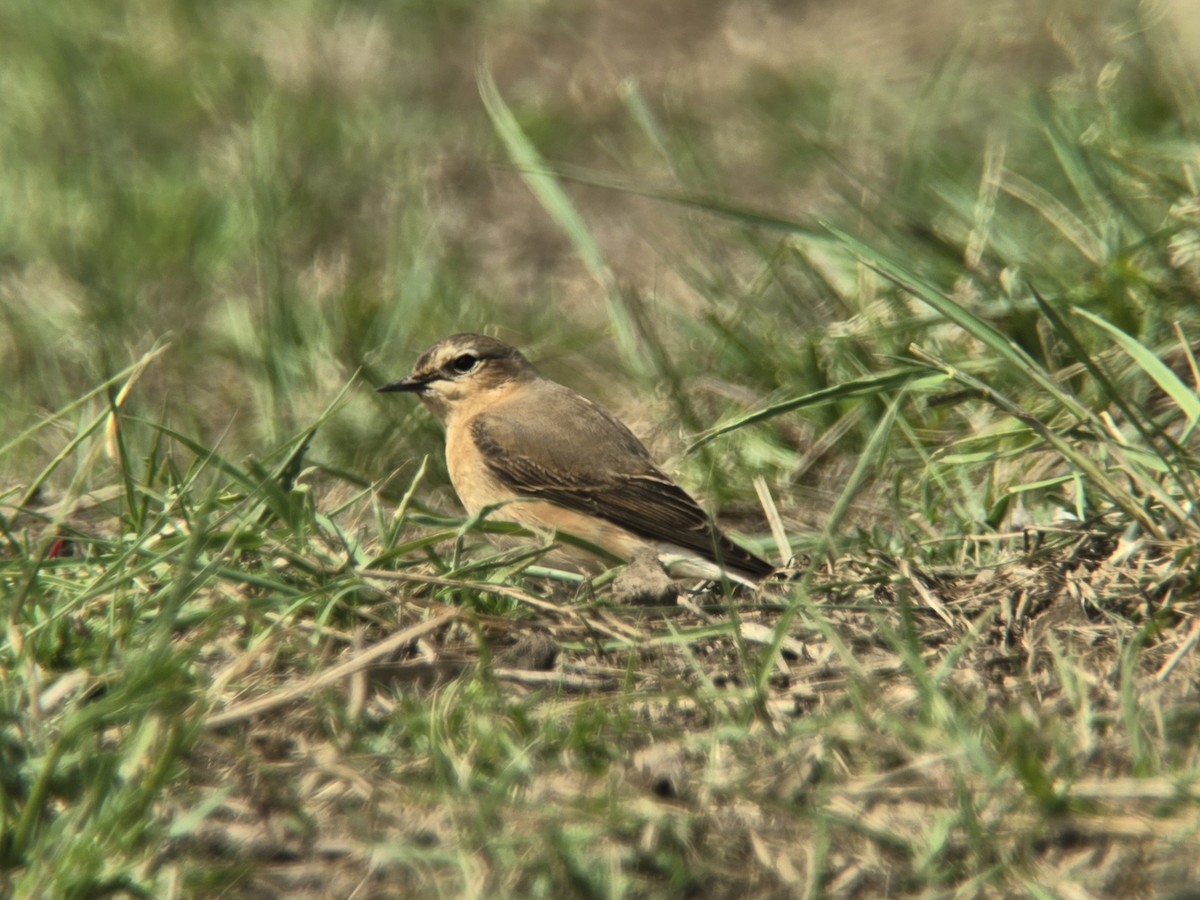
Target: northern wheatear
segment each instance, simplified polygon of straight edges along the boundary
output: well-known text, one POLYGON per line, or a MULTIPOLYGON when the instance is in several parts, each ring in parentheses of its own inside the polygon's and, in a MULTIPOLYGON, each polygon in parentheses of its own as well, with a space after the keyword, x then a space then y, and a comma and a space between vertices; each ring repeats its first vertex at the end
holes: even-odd
MULTIPOLYGON (((656 466, 645 447, 626 426, 599 405, 564 386, 543 377, 517 349, 495 338, 474 334, 455 334, 435 344, 418 359, 410 377, 377 388, 382 392, 415 392, 445 426, 447 463, 453 487, 471 516, 495 505, 494 518, 517 523, 531 529, 567 532, 625 561, 642 549, 652 547, 672 576, 717 579, 723 575, 751 586, 774 570, 770 564, 729 540, 691 497, 656 466)), ((582 567, 597 572, 595 555, 582 567)))

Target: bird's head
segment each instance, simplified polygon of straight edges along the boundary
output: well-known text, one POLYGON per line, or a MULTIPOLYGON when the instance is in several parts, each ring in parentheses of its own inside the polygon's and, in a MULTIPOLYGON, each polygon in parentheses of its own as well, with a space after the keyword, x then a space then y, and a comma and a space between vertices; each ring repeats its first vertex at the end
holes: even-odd
POLYGON ((447 337, 430 347, 417 361, 410 377, 376 388, 380 392, 415 392, 443 422, 465 406, 486 405, 516 382, 538 377, 536 369, 516 348, 495 338, 477 334, 464 333, 447 337))

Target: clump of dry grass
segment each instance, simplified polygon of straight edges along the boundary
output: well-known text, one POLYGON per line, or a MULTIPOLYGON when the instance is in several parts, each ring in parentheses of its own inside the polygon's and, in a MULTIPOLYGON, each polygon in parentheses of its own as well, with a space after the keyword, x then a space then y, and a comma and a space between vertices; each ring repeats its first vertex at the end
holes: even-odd
POLYGON ((1192 783, 1179 773, 1195 764, 1196 601, 1174 558, 1184 545, 1127 547, 1109 532, 1059 533, 984 569, 930 572, 882 555, 815 564, 802 587, 778 586, 734 601, 703 591, 667 608, 635 608, 542 593, 544 585, 471 587, 419 570, 359 573, 390 601, 372 606, 386 621, 336 633, 288 627, 248 652, 232 632, 206 700, 211 706, 184 794, 244 784, 210 811, 202 828, 171 845, 171 866, 248 865, 254 889, 316 895, 372 884, 511 894, 578 877, 588 884, 620 872, 627 890, 697 888, 764 895, 802 890, 903 895, 956 884, 986 895, 1076 887, 1103 895, 1180 890, 1198 874, 1187 850, 1200 841, 1192 783), (480 611, 481 591, 501 594, 515 606, 503 615, 480 611), (436 599, 446 589, 467 590, 466 605, 436 599))
MULTIPOLYGON (((191 885, 230 883, 242 891, 318 896, 376 887, 519 893, 547 884, 602 884, 617 872, 629 890, 708 888, 764 894, 802 890, 908 894, 953 884, 996 895, 1075 884, 1099 894, 1179 889, 1196 874, 1185 852, 1197 839, 1193 788, 1196 682, 1194 569, 1179 566, 1191 544, 1128 540, 1100 522, 1091 531, 1035 530, 987 541, 988 564, 936 568, 876 551, 806 565, 803 579, 733 599, 702 591, 666 608, 612 606, 607 592, 454 577, 425 562, 384 570, 369 561, 396 557, 385 545, 354 545, 365 564, 330 565, 335 531, 238 552, 239 570, 273 575, 211 582, 191 600, 190 620, 210 623, 179 632, 180 652, 195 662, 197 726, 170 793, 155 806, 173 835, 145 864, 191 885), (268 602, 286 590, 297 600, 289 614, 268 602)), ((401 548, 424 539, 408 528, 388 531, 401 548)), ((82 703, 95 688, 77 681, 69 690, 82 703)))

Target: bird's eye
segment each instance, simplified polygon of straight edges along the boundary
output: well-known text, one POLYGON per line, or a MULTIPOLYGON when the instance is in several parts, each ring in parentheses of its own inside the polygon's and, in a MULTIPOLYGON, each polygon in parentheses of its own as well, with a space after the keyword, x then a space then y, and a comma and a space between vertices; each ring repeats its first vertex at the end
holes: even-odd
POLYGON ((467 353, 459 356, 452 361, 451 366, 456 372, 464 374, 471 371, 477 366, 479 359, 475 355, 467 353))

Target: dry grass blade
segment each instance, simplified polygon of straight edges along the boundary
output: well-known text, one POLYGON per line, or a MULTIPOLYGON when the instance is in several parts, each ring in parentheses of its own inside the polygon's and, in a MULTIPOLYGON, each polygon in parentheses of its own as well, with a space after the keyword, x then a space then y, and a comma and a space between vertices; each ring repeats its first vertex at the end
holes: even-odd
POLYGON ((777 547, 777 553, 783 565, 787 565, 794 555, 783 521, 766 480, 761 476, 754 476, 753 485, 767 520, 777 547))
POLYGON ((424 622, 419 623, 385 639, 360 652, 352 654, 350 658, 298 684, 268 696, 244 703, 205 717, 204 724, 205 729, 214 730, 282 708, 312 695, 320 689, 364 670, 426 634, 435 631, 461 616, 461 611, 449 609, 424 622))
POLYGON ((511 599, 543 612, 574 619, 585 625, 609 636, 623 640, 629 637, 594 619, 585 619, 582 613, 575 608, 543 600, 528 593, 507 585, 482 582, 464 582, 442 577, 413 572, 370 569, 358 573, 368 582, 373 578, 384 580, 458 588, 464 588, 511 599))
POLYGON ((1180 641, 1178 646, 1156 674, 1155 680, 1161 684, 1167 679, 1186 655, 1190 653, 1200 639, 1200 620, 1196 620, 1186 636, 1180 641))

